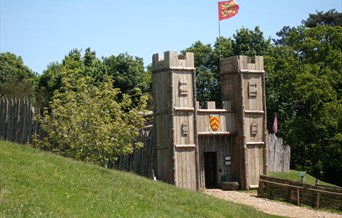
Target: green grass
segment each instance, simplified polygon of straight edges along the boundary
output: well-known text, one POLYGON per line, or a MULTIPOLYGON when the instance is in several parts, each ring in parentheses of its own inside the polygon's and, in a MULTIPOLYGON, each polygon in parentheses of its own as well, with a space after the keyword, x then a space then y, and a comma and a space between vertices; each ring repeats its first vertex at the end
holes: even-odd
MULTIPOLYGON (((269 176, 278 178, 283 179, 284 179, 301 182, 300 181, 299 171, 294 170, 290 170, 290 172, 269 172, 268 175, 269 176)), ((315 185, 316 178, 306 173, 304 179, 305 177, 304 181, 305 183, 311 185, 315 185)), ((334 187, 339 187, 337 186, 320 180, 319 185, 331 186, 334 187)))
POLYGON ((0 217, 251 217, 273 217, 257 211, 247 206, 226 202, 198 192, 192 192, 159 182, 152 181, 132 174, 103 168, 89 164, 75 161, 30 148, 26 146, 0 141, 0 217))

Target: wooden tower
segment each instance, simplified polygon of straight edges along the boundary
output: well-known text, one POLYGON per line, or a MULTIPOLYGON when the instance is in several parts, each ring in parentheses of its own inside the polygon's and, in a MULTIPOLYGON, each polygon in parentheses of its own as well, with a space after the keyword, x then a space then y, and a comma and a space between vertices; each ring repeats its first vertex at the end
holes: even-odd
POLYGON ((170 51, 165 53, 163 58, 157 54, 153 55, 153 88, 154 110, 154 129, 155 135, 154 140, 156 155, 156 161, 155 172, 158 179, 177 186, 192 190, 198 190, 197 167, 197 161, 196 157, 197 151, 195 139, 195 90, 194 81, 195 73, 193 53, 186 53, 184 58, 180 56, 175 52, 170 51))
POLYGON ((246 56, 235 56, 221 60, 221 86, 222 100, 228 102, 236 112, 236 134, 234 137, 232 149, 232 177, 239 182, 242 189, 248 189, 257 187, 259 182, 259 175, 266 175, 267 171, 266 158, 267 158, 266 133, 266 118, 265 85, 263 56, 256 56, 254 63, 246 56))

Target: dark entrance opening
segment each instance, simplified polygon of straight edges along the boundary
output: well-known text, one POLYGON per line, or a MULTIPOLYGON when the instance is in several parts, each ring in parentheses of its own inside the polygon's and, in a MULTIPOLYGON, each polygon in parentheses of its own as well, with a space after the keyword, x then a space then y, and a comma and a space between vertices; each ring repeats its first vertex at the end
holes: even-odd
POLYGON ((217 186, 217 176, 218 178, 217 169, 217 152, 205 152, 204 155, 204 159, 205 177, 205 184, 206 188, 216 188, 217 186))

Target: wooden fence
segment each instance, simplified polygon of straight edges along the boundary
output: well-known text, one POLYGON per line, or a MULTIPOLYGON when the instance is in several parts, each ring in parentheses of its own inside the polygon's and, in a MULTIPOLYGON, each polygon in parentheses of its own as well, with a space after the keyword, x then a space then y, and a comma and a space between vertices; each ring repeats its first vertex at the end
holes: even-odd
POLYGON ((153 139, 153 130, 152 126, 151 126, 144 129, 140 130, 140 136, 135 140, 141 142, 145 145, 141 148, 134 149, 133 153, 129 154, 119 157, 118 161, 116 162, 115 167, 119 169, 124 171, 133 172, 139 175, 151 178, 154 176, 152 171, 153 167, 154 158, 153 139))
POLYGON ((270 177, 264 176, 260 176, 258 192, 258 197, 265 197, 271 199, 279 199, 284 200, 288 202, 297 204, 299 206, 304 205, 308 205, 317 208, 317 209, 322 208, 333 209, 342 211, 342 188, 326 186, 314 186, 293 181, 270 177))
POLYGON ((2 98, 0 101, 0 139, 14 142, 23 144, 31 142, 32 136, 37 130, 38 125, 34 118, 34 108, 30 100, 26 99, 10 99, 2 98))
MULTIPOLYGON (((32 137, 35 133, 40 141, 46 135, 35 118, 35 109, 31 101, 27 99, 10 99, 2 98, 0 101, 0 139, 18 143, 21 144, 32 143, 32 137)), ((132 154, 121 156, 114 165, 117 168, 121 170, 133 172, 146 177, 152 177, 153 162, 154 152, 152 142, 153 136, 152 138, 153 133, 152 129, 153 115, 149 114, 144 117, 148 121, 145 123, 146 127, 140 131, 140 136, 135 140, 143 143, 145 147, 134 149, 132 154)))
POLYGON ((283 144, 283 140, 282 138, 278 138, 275 134, 269 134, 268 137, 268 156, 267 160, 268 164, 268 171, 275 172, 289 172, 290 170, 290 157, 291 149, 289 145, 285 145, 283 144))

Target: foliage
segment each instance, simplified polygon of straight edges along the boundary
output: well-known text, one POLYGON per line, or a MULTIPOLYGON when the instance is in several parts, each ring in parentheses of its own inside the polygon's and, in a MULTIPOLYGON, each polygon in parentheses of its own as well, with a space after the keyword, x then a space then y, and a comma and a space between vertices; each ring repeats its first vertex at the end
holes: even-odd
MULTIPOLYGON (((189 52, 193 52, 195 57, 196 77, 196 91, 197 91, 196 95, 197 99, 203 107, 205 101, 215 101, 219 102, 220 97, 219 80, 219 70, 216 59, 219 60, 213 48, 210 44, 206 44, 206 45, 199 41, 197 41, 190 47, 184 50, 182 53, 189 52)), ((221 40, 223 41, 223 37, 221 40)))
MULTIPOLYGON (((146 95, 141 95, 135 108, 131 107, 132 101, 131 96, 123 93, 119 98, 120 90, 113 87, 113 80, 108 76, 104 76, 103 81, 94 86, 94 79, 90 77, 87 68, 83 63, 78 52, 74 52, 65 58, 61 72, 61 88, 55 91, 49 106, 45 111, 43 119, 41 119, 44 130, 48 133, 46 139, 42 142, 38 142, 38 146, 47 149, 52 150, 65 156, 88 162, 95 163, 105 166, 115 161, 117 156, 132 152, 132 143, 138 134, 138 128, 142 126, 144 121, 143 115, 146 105, 146 95)), ((135 146, 141 146, 138 142, 135 146)), ((138 89, 135 93, 139 93, 138 89)))
POLYGON ((232 42, 233 55, 246 55, 252 58, 258 55, 262 56, 267 54, 270 47, 270 39, 265 39, 262 32, 261 32, 259 27, 257 26, 253 31, 246 28, 242 28, 233 35, 234 40, 232 42))
POLYGON ((36 82, 36 74, 31 71, 28 67, 24 65, 22 58, 17 56, 14 54, 8 52, 4 53, 0 53, 0 97, 19 98, 33 98, 35 90, 36 82))
POLYGON ((267 53, 270 48, 270 39, 266 40, 264 39, 263 34, 257 26, 253 31, 246 28, 242 28, 236 32, 232 39, 223 37, 217 38, 214 45, 208 44, 203 44, 202 42, 198 41, 183 51, 181 53, 189 52, 193 52, 195 57, 196 76, 197 100, 201 102, 201 107, 205 101, 215 101, 219 107, 221 103, 220 76, 220 59, 234 55, 246 55, 252 57, 256 55, 263 55, 267 53))
POLYGON ((105 57, 101 60, 96 57, 96 53, 89 48, 87 48, 84 53, 83 58, 80 50, 74 49, 67 55, 61 63, 54 62, 50 64, 40 77, 38 82, 39 92, 38 98, 41 105, 48 106, 48 104, 52 99, 55 90, 57 90, 61 87, 61 83, 63 72, 63 66, 65 66, 65 59, 70 58, 78 61, 82 66, 82 71, 84 76, 91 77, 93 85, 97 85, 103 81, 105 76, 108 75, 113 79, 113 86, 120 89, 122 93, 127 93, 132 96, 133 106, 138 104, 139 98, 143 95, 149 95, 149 105, 152 105, 151 94, 151 73, 145 72, 142 59, 140 58, 134 58, 126 54, 120 54, 116 56, 105 57))
POLYGON ((135 58, 126 54, 120 54, 117 56, 113 55, 107 58, 104 58, 103 62, 107 72, 106 74, 111 76, 114 81, 114 87, 119 88, 122 93, 127 93, 131 95, 133 100, 133 106, 137 105, 140 98, 142 94, 149 94, 149 107, 152 108, 152 92, 151 94, 152 86, 152 79, 151 72, 145 72, 142 58, 135 57, 135 58))
POLYGON ((338 26, 333 27, 324 25, 320 25, 312 28, 307 28, 303 26, 292 28, 283 39, 285 44, 273 48, 271 56, 266 58, 267 74, 267 80, 266 80, 269 123, 270 127, 273 120, 269 117, 278 112, 278 123, 280 123, 280 135, 283 135, 286 143, 291 145, 292 149, 292 166, 307 171, 315 176, 341 185, 342 166, 340 162, 342 158, 341 139, 342 108, 341 104, 342 64, 342 27, 338 26))
POLYGON ((4 217, 195 217, 250 217, 251 213, 255 217, 277 217, 265 214, 249 207, 221 200, 202 193, 188 191, 160 182, 150 180, 131 174, 87 164, 56 156, 51 154, 8 142, 0 141, 0 170, 1 174, 0 185, 0 214, 4 217))
POLYGON ((337 26, 342 26, 342 13, 339 12, 334 9, 333 9, 324 13, 323 11, 319 12, 316 11, 316 14, 309 14, 309 18, 307 20, 303 21, 302 22, 303 25, 310 28, 315 27, 320 25, 337 26))

